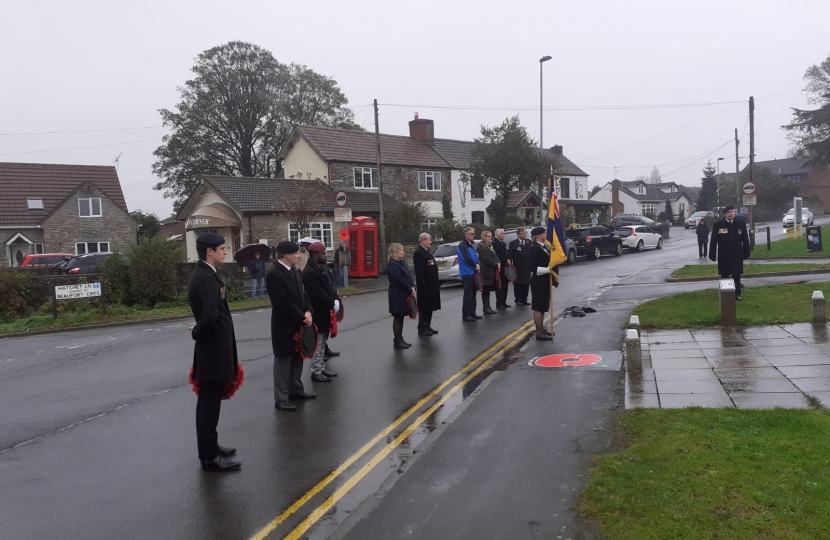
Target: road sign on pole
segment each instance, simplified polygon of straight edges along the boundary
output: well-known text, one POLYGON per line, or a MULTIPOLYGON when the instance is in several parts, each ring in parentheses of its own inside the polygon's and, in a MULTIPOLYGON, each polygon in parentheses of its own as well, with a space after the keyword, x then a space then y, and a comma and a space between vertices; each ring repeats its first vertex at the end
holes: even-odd
POLYGON ((96 297, 101 296, 101 283, 87 283, 85 284, 80 284, 60 286, 55 286, 55 295, 57 300, 68 299, 72 299, 92 297, 96 297))
POLYGON ((744 194, 746 195, 750 195, 755 194, 756 190, 756 185, 753 181, 748 181, 743 184, 742 189, 744 194))
POLYGON ((753 194, 749 195, 750 194, 747 194, 743 195, 743 205, 746 206, 753 206, 757 205, 757 195, 753 194))
POLYGON ((351 208, 334 208, 334 222, 350 222, 352 219, 352 212, 351 208))
POLYGON ((335 193, 335 203, 337 207, 342 208, 346 206, 347 202, 347 195, 345 191, 340 190, 335 193))

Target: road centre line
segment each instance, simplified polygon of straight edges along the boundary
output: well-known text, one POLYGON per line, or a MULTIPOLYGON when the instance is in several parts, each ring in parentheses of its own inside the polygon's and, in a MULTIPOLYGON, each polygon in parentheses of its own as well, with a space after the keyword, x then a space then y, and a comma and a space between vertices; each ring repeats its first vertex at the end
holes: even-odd
MULTIPOLYGON (((495 354, 459 382, 434 404, 420 415, 409 427, 388 444, 356 473, 352 476, 293 530, 282 540, 298 540, 322 517, 359 482, 380 463, 436 411, 442 405, 465 386, 468 382, 502 355, 495 354)), ((523 333, 516 337, 504 348, 508 348, 524 339, 527 336, 523 333)), ((251 540, 261 540, 266 537, 258 535, 251 540)))
POLYGON ((315 496, 368 452, 379 442, 393 431, 409 417, 465 372, 477 363, 483 360, 494 351, 502 349, 504 344, 514 339, 517 334, 522 334, 533 324, 532 320, 527 322, 494 344, 469 362, 457 372, 434 389, 406 411, 333 471, 285 510, 259 532, 250 539, 253 540, 262 540, 306 504, 309 500, 315 496))

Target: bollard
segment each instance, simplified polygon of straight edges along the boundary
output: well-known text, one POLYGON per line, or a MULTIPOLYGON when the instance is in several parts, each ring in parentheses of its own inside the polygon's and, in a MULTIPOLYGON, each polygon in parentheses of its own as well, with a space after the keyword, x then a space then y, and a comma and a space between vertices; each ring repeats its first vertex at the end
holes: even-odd
POLYGON ((720 326, 736 326, 736 299, 735 284, 733 279, 732 278, 719 280, 719 302, 720 326))
POLYGON ((811 322, 815 324, 826 324, 826 303, 822 291, 814 291, 812 294, 812 309, 811 322))
POLYGON ((625 344, 627 369, 630 374, 641 375, 642 373, 642 355, 641 344, 638 331, 633 329, 628 329, 626 332, 625 344))
POLYGON ((639 319, 639 316, 635 316, 634 315, 630 316, 630 319, 627 327, 638 331, 639 334, 641 327, 639 319))

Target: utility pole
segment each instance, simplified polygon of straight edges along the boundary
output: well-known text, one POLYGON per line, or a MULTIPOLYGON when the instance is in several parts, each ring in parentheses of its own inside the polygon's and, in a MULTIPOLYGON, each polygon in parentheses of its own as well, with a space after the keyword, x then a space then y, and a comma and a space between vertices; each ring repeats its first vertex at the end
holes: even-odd
MULTIPOLYGON (((749 102, 749 127, 750 133, 749 135, 750 139, 749 143, 750 149, 749 161, 750 173, 750 181, 754 183, 754 108, 755 110, 754 101, 754 97, 750 95, 749 102)), ((754 209, 750 209, 750 226, 754 231, 755 225, 755 214, 754 209)), ((755 244, 755 236, 753 232, 750 236, 750 244, 753 248, 755 244)))
POLYGON ((736 206, 740 207, 742 191, 740 181, 740 171, 739 148, 738 130, 739 129, 735 128, 735 134, 734 138, 735 142, 736 173, 736 202, 737 202, 736 206))
POLYGON ((374 99, 374 109, 375 129, 376 141, 378 182, 379 212, 379 227, 380 243, 376 255, 378 262, 378 268, 381 273, 385 271, 386 263, 385 258, 383 254, 386 248, 383 200, 383 187, 381 169, 381 157, 378 114, 378 108, 377 99, 374 99))

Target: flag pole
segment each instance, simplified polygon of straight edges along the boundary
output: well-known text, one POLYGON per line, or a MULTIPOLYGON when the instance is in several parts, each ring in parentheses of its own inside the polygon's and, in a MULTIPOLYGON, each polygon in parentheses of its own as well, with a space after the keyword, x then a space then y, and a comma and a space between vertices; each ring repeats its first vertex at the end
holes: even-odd
MULTIPOLYGON (((550 308, 550 326, 551 338, 554 338, 554 312, 553 308, 554 304, 553 289, 554 291, 553 282, 553 276, 552 272, 549 272, 550 308)), ((553 178, 553 168, 551 164, 551 174, 549 175, 548 188, 549 188, 548 195, 549 199, 548 220, 550 219, 550 212, 552 211, 551 204, 553 200, 554 181, 553 178)), ((552 228, 551 233, 551 238, 548 239, 553 250, 554 242, 553 236, 555 233, 555 228, 552 228)))
POLYGON ((553 277, 552 273, 549 274, 550 294, 550 325, 551 337, 553 338, 555 334, 554 331, 554 317, 553 304, 554 306, 553 295, 554 288, 553 285, 553 277))

